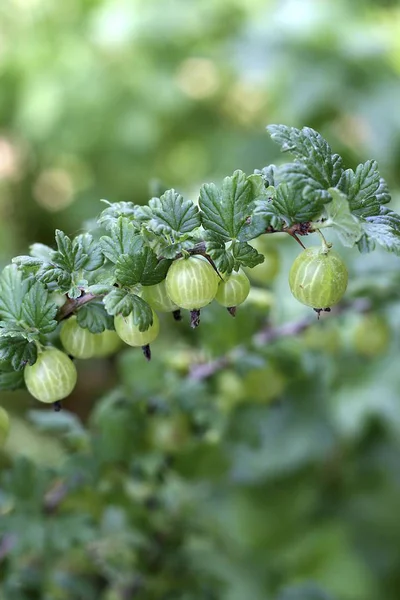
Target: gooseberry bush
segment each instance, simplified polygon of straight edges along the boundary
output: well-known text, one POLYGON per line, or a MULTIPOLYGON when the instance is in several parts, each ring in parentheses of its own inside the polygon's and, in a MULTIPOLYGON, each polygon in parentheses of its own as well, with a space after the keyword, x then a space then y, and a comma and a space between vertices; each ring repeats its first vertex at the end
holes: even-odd
MULTIPOLYGON (((339 342, 332 322, 347 309, 361 316, 355 327, 354 348, 363 358, 386 350, 390 336, 386 317, 368 313, 382 303, 386 290, 371 291, 352 279, 341 253, 355 247, 364 255, 378 246, 400 256, 400 216, 388 208, 391 197, 374 159, 347 170, 341 157, 333 152, 327 142, 313 129, 271 125, 268 133, 294 161, 257 169, 250 175, 238 170, 218 184, 202 184, 197 201, 185 199, 174 188, 150 199, 147 205, 109 201, 96 220, 73 238, 57 229, 54 248, 39 243, 32 244, 29 255, 15 257, 0 275, 0 391, 27 389, 35 399, 54 406, 62 423, 61 403, 75 388, 80 359, 105 358, 129 346, 140 348, 135 356, 130 394, 146 397, 146 403, 128 402, 126 393, 118 386, 93 412, 90 425, 97 432, 92 441, 78 430, 72 440, 82 474, 71 480, 67 472, 63 477, 68 483, 43 498, 42 492, 52 481, 51 471, 38 484, 29 464, 22 463, 10 486, 20 498, 35 488, 39 506, 52 514, 67 497, 84 487, 89 505, 98 491, 112 505, 115 499, 108 486, 89 490, 96 475, 117 463, 114 484, 124 490, 126 503, 133 501, 158 514, 154 519, 144 516, 141 507, 133 517, 133 537, 124 537, 125 524, 120 514, 108 516, 121 536, 115 544, 122 553, 115 558, 112 544, 102 546, 87 523, 71 523, 71 535, 89 546, 88 555, 109 585, 105 600, 131 598, 217 599, 222 568, 204 574, 199 565, 210 550, 201 538, 200 515, 177 523, 176 511, 185 513, 186 492, 178 478, 165 482, 172 463, 178 460, 183 448, 189 448, 190 461, 196 462, 196 449, 189 444, 193 433, 212 447, 223 433, 230 441, 257 429, 258 417, 248 416, 234 426, 225 415, 248 398, 259 405, 278 399, 286 388, 288 372, 300 387, 305 383, 297 368, 296 358, 278 347, 262 368, 257 350, 281 339, 303 336, 304 347, 319 353, 336 353, 339 342), (286 275, 287 291, 310 309, 309 317, 272 328, 268 323, 253 334, 252 310, 242 318, 241 304, 250 302, 256 311, 268 313, 271 297, 250 286, 250 281, 269 283, 280 269, 278 250, 268 241, 275 236, 291 238, 299 253, 286 275), (171 402, 180 408, 174 412, 159 389, 174 385, 175 375, 160 375, 160 360, 149 346, 162 335, 165 318, 177 329, 188 319, 200 341, 189 354, 171 346, 163 357, 163 369, 183 377, 171 402), (202 324, 214 299, 222 317, 213 317, 229 330, 219 356, 208 359, 201 352, 202 324), (203 381, 219 375, 215 385, 219 401, 213 406, 206 405, 203 381), (236 322, 240 321, 240 331, 252 332, 246 341, 235 338, 236 322), (330 312, 328 326, 323 318, 319 331, 314 331, 321 313, 330 312), (181 504, 178 510, 171 499, 178 489, 181 504), (157 448, 157 455, 145 453, 149 443, 157 448), (135 484, 127 485, 125 470, 135 478, 135 484), (162 585, 153 574, 162 569, 162 585), (99 464, 88 466, 94 455, 99 464), (277 357, 285 366, 277 370, 277 357)), ((81 597, 95 598, 100 586, 94 581, 87 585, 70 574, 81 597)), ((235 478, 246 480, 246 459, 256 460, 237 448, 235 478)), ((47 589, 61 600, 74 592, 60 593, 62 585, 46 571, 47 589)), ((202 459, 212 469, 223 471, 228 456, 210 454, 202 459)), ((0 444, 5 442, 9 427, 8 414, 0 410, 0 444)), ((62 555, 62 548, 55 528, 45 546, 62 555)), ((91 567, 76 560, 71 567, 91 578, 91 567)), ((189 468, 184 459, 179 472, 190 478, 189 468)), ((312 373, 313 391, 306 391, 311 398, 317 391, 316 375, 312 373)), ((15 591, 11 579, 6 590, 11 600, 15 591)), ((274 416, 270 428, 279 428, 279 417, 274 416)), ((310 598, 314 591, 307 592, 294 598, 310 598)), ((55 570, 62 579, 63 566, 55 570)), ((250 446, 258 445, 250 435, 250 446)))
POLYGON ((215 299, 234 315, 237 306, 246 299, 250 290, 249 280, 243 270, 261 266, 265 258, 250 242, 277 232, 286 232, 302 245, 299 238, 315 232, 321 234, 322 244, 301 251, 289 273, 290 290, 298 300, 317 311, 328 310, 342 299, 347 287, 348 275, 345 263, 321 233, 333 230, 344 247, 358 246, 360 252, 369 252, 377 244, 400 255, 400 217, 386 206, 390 200, 389 191, 373 160, 359 165, 356 170, 345 169, 341 158, 316 131, 309 128, 297 129, 281 125, 270 125, 267 130, 284 152, 292 154, 295 161, 278 167, 270 165, 247 175, 239 170, 225 179, 220 187, 212 183, 201 185, 198 202, 185 199, 172 188, 143 206, 128 202, 108 203, 90 230, 72 238, 57 229, 54 249, 37 242, 30 247, 30 255, 16 257, 2 272, 0 282, 0 389, 17 389, 25 384, 35 397, 46 402, 60 400, 70 394, 76 379, 76 372, 69 356, 81 359, 97 356, 104 333, 114 331, 127 345, 143 347, 147 359, 151 356, 149 345, 159 335, 159 323, 156 311, 171 312, 178 321, 181 317, 181 309, 189 309, 193 328, 200 323, 200 310, 215 299), (60 331, 60 339, 66 355, 54 351, 51 340, 56 330, 60 331))

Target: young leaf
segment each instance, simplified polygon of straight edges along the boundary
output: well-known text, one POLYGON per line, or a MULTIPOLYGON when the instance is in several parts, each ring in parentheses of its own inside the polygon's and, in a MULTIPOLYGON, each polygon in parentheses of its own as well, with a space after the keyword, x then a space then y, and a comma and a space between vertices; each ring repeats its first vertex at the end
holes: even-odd
POLYGON ((381 205, 389 203, 391 198, 385 180, 381 178, 377 166, 377 162, 372 159, 358 166, 355 172, 351 169, 344 171, 339 182, 337 187, 347 196, 351 211, 357 216, 365 218, 372 216, 379 215, 381 205))
POLYGON ((107 329, 113 329, 113 319, 106 311, 103 302, 101 301, 94 300, 82 306, 76 313, 78 324, 83 328, 87 328, 92 333, 100 333, 107 329))
POLYGON ((131 312, 133 315, 133 323, 138 326, 140 331, 144 331, 153 324, 152 310, 148 304, 138 296, 126 290, 117 288, 108 293, 104 300, 104 304, 107 311, 110 315, 119 315, 128 316, 131 312))
POLYGON ((211 232, 207 232, 206 251, 213 260, 219 272, 224 273, 231 273, 234 267, 234 258, 231 251, 226 248, 225 238, 211 232))
MULTIPOLYGON (((334 187, 329 189, 333 201, 325 205, 323 216, 319 219, 320 227, 330 227, 336 232, 341 243, 347 247, 353 247, 359 240, 363 232, 361 224, 357 217, 350 212, 349 202, 344 194, 334 187)), ((313 225, 318 229, 318 222, 313 225)))
POLYGON ((254 183, 241 171, 235 171, 233 176, 225 178, 221 190, 214 184, 205 184, 201 187, 199 203, 203 227, 207 230, 217 234, 227 241, 231 239, 238 239, 242 241, 246 241, 251 238, 246 236, 246 225, 253 211, 255 197, 254 196, 254 183))
POLYGON ((116 225, 120 217, 124 217, 129 221, 134 221, 136 216, 137 208, 132 202, 123 202, 111 203, 105 200, 101 201, 108 204, 108 208, 102 211, 97 221, 98 224, 108 230, 112 229, 113 226, 116 225))
POLYGON ((172 260, 165 260, 167 259, 158 260, 154 252, 148 246, 143 246, 140 252, 131 255, 123 254, 117 260, 115 273, 117 282, 124 286, 132 286, 140 283, 144 285, 154 285, 160 282, 165 278, 172 260))
POLYGON ((120 256, 124 254, 135 254, 135 244, 142 243, 140 236, 136 235, 135 227, 127 218, 119 217, 115 223, 110 227, 110 236, 104 236, 100 238, 100 247, 105 257, 109 259, 113 263, 117 263, 120 256))
POLYGON ((149 205, 152 210, 153 217, 151 222, 155 231, 169 234, 175 237, 192 231, 202 225, 198 208, 192 201, 185 201, 182 196, 172 189, 167 191, 159 198, 154 198, 150 200, 149 205))
POLYGON ((285 165, 283 169, 286 175, 296 172, 296 168, 300 162, 305 168, 297 171, 297 178, 302 178, 305 187, 307 184, 322 190, 326 190, 330 187, 335 187, 338 183, 343 170, 341 157, 337 154, 334 154, 326 140, 317 132, 311 128, 307 127, 300 129, 283 125, 271 125, 266 128, 272 139, 280 145, 283 152, 289 152, 297 158, 296 162, 290 165, 285 165))
POLYGON ((16 265, 8 265, 3 270, 0 276, 0 319, 7 321, 20 320, 23 300, 29 289, 30 282, 26 279, 23 279, 23 275, 18 269, 16 265))

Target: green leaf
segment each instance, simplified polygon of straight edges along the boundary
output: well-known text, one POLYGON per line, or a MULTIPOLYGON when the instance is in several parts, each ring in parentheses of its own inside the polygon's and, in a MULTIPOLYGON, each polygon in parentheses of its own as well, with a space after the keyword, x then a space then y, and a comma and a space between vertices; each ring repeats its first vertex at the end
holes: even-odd
POLYGON ((293 184, 281 183, 268 198, 264 198, 257 201, 255 212, 256 215, 260 214, 269 219, 270 225, 278 230, 282 230, 284 225, 289 226, 296 223, 305 223, 310 221, 319 216, 326 200, 316 196, 312 198, 302 194, 302 190, 297 188, 293 184))
POLYGON ((135 219, 137 210, 138 207, 131 202, 124 202, 110 203, 105 200, 101 201, 110 205, 104 210, 103 210, 98 219, 97 222, 100 226, 104 227, 108 230, 112 229, 112 227, 116 225, 120 218, 120 217, 124 217, 128 221, 132 221, 135 219))
POLYGON ((30 284, 29 280, 23 279, 23 275, 18 269, 16 265, 8 265, 3 270, 0 276, 0 317, 2 320, 9 321, 19 320, 21 316, 22 305, 24 297, 28 292, 30 284))
MULTIPOLYGON (((347 247, 353 247, 359 240, 362 235, 363 231, 361 224, 358 218, 350 212, 349 202, 344 194, 335 188, 330 188, 329 191, 332 197, 332 202, 324 206, 324 212, 320 222, 320 227, 330 227, 336 232, 341 243, 347 247)), ((318 221, 314 226, 318 229, 318 221)))
MULTIPOLYGON (((363 226, 369 242, 369 249, 373 248, 375 242, 377 243, 387 250, 400 256, 400 216, 386 207, 382 206, 380 215, 372 216, 367 218, 363 226)), ((364 247, 364 251, 368 248, 364 247)))
POLYGON ((282 151, 290 153, 296 157, 296 162, 289 165, 285 165, 282 170, 286 176, 291 176, 305 187, 316 190, 326 190, 337 185, 343 171, 342 160, 338 154, 334 154, 326 140, 317 132, 311 128, 307 127, 300 129, 283 125, 271 125, 266 128, 273 140, 280 145, 282 151))
POLYGON ((5 363, 1 362, 0 365, 0 391, 10 391, 18 389, 24 387, 24 382, 23 371, 17 371, 13 370, 9 363, 5 363))
POLYGON ((22 303, 21 319, 31 328, 34 328, 44 334, 49 333, 55 329, 57 325, 55 318, 58 308, 56 304, 50 300, 48 292, 44 285, 39 282, 35 282, 31 287, 29 291, 24 297, 22 303))
POLYGON ((344 171, 339 182, 337 187, 347 196, 351 211, 357 216, 365 218, 372 216, 379 215, 381 205, 389 203, 391 199, 386 182, 380 175, 377 166, 377 162, 372 159, 358 166, 355 172, 351 169, 344 171))
POLYGON ((263 255, 257 252, 257 250, 245 242, 236 242, 238 241, 232 243, 231 249, 234 260, 235 261, 234 268, 236 271, 240 266, 244 266, 252 268, 264 261, 263 255))
POLYGON ((103 302, 100 300, 94 300, 82 306, 76 313, 78 324, 83 328, 87 328, 92 333, 100 333, 107 329, 113 329, 113 319, 106 311, 103 302))
POLYGON ((192 231, 201 226, 201 221, 198 207, 190 200, 185 201, 182 196, 172 189, 167 191, 159 198, 152 198, 149 203, 153 216, 151 222, 153 230, 172 235, 175 237, 192 231))
POLYGON ((208 232, 208 239, 206 243, 206 248, 207 252, 213 260, 219 272, 229 274, 233 270, 237 270, 242 266, 252 267, 264 261, 263 255, 258 253, 254 248, 247 243, 235 241, 229 244, 226 243, 223 238, 215 234, 208 232))
POLYGON ((81 246, 86 257, 84 264, 84 269, 87 271, 93 271, 99 268, 103 265, 104 261, 104 257, 101 248, 100 243, 94 240, 93 236, 88 233, 84 233, 76 237, 74 241, 77 245, 81 246))
POLYGON ((214 184, 205 184, 201 187, 199 203, 203 227, 207 230, 217 234, 222 237, 227 241, 231 239, 240 239, 242 242, 252 238, 246 236, 246 227, 252 214, 254 205, 254 181, 246 177, 245 173, 241 171, 235 171, 232 177, 225 177, 221 190, 214 184))
POLYGON ((78 238, 72 241, 66 234, 60 230, 56 230, 55 236, 57 247, 57 251, 54 252, 53 261, 58 267, 70 273, 77 271, 83 268, 87 260, 87 256, 84 252, 83 247, 78 238))
POLYGON ((231 273, 234 267, 234 258, 231 251, 226 248, 225 238, 211 232, 207 232, 206 250, 214 262, 217 268, 220 273, 231 273))
POLYGON ((117 282, 124 286, 132 286, 140 283, 144 285, 154 285, 164 280, 172 260, 165 260, 167 259, 158 260, 154 252, 148 246, 143 246, 141 251, 131 255, 123 254, 118 259, 115 272, 117 282))
POLYGON ((50 247, 46 245, 39 243, 35 243, 30 246, 30 255, 33 257, 45 262, 51 262, 53 259, 55 251, 50 247))
POLYGON ((124 254, 134 254, 135 243, 141 244, 140 236, 136 235, 136 231, 134 226, 127 218, 119 217, 115 223, 111 225, 109 236, 104 236, 100 238, 100 247, 105 257, 109 259, 113 264, 117 263, 120 256, 124 254))
POLYGON ((109 293, 104 299, 104 304, 107 311, 110 315, 120 315, 127 316, 132 312, 134 324, 138 326, 140 331, 145 331, 153 323, 152 310, 148 304, 138 296, 126 290, 116 288, 109 293))
POLYGON ((21 370, 28 364, 32 364, 36 362, 37 354, 37 348, 36 344, 25 339, 16 337, 11 338, 7 337, 0 337, 0 362, 9 362, 14 370, 21 370))

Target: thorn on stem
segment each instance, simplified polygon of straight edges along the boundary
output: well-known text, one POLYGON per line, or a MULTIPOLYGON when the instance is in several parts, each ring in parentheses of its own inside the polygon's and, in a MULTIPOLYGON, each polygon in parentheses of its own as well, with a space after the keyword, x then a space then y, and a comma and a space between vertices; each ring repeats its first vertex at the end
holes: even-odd
POLYGON ((228 307, 227 310, 232 317, 235 317, 236 315, 236 313, 237 307, 235 306, 231 307, 228 307))
POLYGON ((180 309, 178 309, 174 311, 173 310, 172 314, 175 321, 182 321, 182 314, 180 309))
POLYGON ((142 346, 142 348, 143 354, 147 361, 150 361, 151 359, 151 352, 150 345, 149 344, 142 346))
POLYGON ((191 320, 190 323, 191 327, 194 328, 198 327, 200 323, 200 311, 199 309, 195 309, 190 311, 191 320))

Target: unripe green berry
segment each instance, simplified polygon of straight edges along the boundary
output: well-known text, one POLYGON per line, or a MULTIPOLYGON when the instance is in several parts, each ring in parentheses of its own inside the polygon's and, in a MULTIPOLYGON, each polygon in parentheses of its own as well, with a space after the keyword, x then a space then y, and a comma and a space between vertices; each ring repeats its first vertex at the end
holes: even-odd
POLYGON ((166 281, 164 280, 156 285, 148 286, 143 286, 140 295, 153 309, 162 312, 172 312, 178 310, 179 307, 172 301, 168 295, 166 287, 166 281))
POLYGON ((245 301, 250 291, 250 283, 248 278, 244 272, 241 269, 237 272, 233 272, 225 279, 219 283, 218 290, 215 299, 220 305, 227 307, 235 307, 245 301))
POLYGON ((48 403, 52 403, 64 399, 71 393, 75 386, 77 381, 77 372, 75 366, 70 358, 63 351, 50 347, 39 353, 36 363, 32 365, 27 365, 24 370, 24 377, 27 388, 31 395, 41 402, 48 403))
POLYGON ((208 261, 196 256, 192 256, 188 258, 182 258, 174 261, 168 271, 166 279, 166 288, 169 297, 178 307, 191 310, 199 309, 209 304, 214 298, 217 292, 219 279, 215 271, 208 261))
POLYGON ((152 310, 153 318, 153 323, 148 329, 142 332, 139 330, 138 326, 134 324, 132 313, 126 317, 119 315, 115 316, 114 321, 114 326, 119 337, 127 344, 134 347, 146 346, 154 341, 157 337, 159 333, 159 320, 157 314, 152 310))
POLYGON ((346 291, 348 280, 348 274, 346 266, 341 258, 336 252, 325 247, 317 247, 306 248, 295 260, 290 270, 289 277, 289 282, 290 288, 295 298, 300 302, 306 305, 317 309, 330 307, 338 303, 341 299, 346 291))

